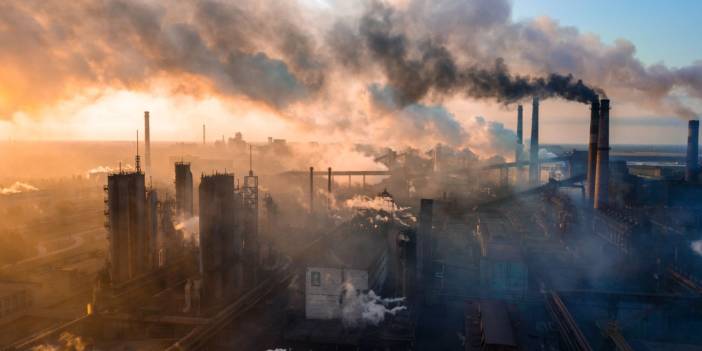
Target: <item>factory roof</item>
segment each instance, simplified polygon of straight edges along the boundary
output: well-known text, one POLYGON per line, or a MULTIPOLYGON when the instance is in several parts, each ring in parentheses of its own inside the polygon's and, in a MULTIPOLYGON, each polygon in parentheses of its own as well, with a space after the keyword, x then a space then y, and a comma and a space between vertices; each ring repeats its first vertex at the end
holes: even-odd
MULTIPOLYGON (((386 240, 388 230, 392 230, 391 226, 383 225, 375 227, 372 225, 352 225, 332 234, 328 238, 327 250, 317 259, 313 261, 315 264, 330 267, 362 269, 367 270, 372 268, 387 247, 386 240)), ((373 218, 374 211, 368 211, 369 215, 359 216, 353 220, 360 224, 368 223, 368 218, 373 218)))
POLYGON ((499 345, 516 347, 516 341, 506 303, 498 300, 482 300, 480 303, 480 313, 482 321, 485 340, 485 344, 492 345, 499 345))

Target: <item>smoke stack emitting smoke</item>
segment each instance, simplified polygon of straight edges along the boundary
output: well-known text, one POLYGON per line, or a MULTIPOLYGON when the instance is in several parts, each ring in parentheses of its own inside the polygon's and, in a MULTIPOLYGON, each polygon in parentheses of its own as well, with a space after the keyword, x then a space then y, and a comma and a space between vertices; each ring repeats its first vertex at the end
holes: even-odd
POLYGON ((396 33, 392 21, 393 11, 389 8, 381 6, 366 14, 361 20, 360 31, 370 52, 384 67, 386 76, 390 83, 397 91, 398 102, 403 105, 417 102, 431 92, 442 94, 462 93, 472 98, 491 98, 503 103, 511 103, 535 96, 542 98, 559 97, 568 100, 588 103, 597 98, 597 94, 605 94, 599 89, 590 87, 580 80, 575 80, 572 75, 549 74, 545 77, 533 77, 512 75, 502 58, 497 58, 492 67, 481 67, 477 65, 459 66, 449 49, 429 39, 416 46, 419 51, 416 58, 410 58, 410 42, 405 33, 396 33))

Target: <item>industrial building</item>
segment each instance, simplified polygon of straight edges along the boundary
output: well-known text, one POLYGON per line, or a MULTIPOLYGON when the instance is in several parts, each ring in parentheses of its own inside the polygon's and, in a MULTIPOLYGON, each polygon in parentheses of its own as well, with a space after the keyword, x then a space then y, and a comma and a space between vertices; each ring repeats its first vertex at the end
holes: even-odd
POLYGON ((144 174, 140 171, 134 172, 120 172, 112 174, 108 177, 106 206, 107 223, 109 231, 110 252, 109 256, 110 260, 109 269, 111 282, 118 285, 147 272, 150 268, 149 237, 150 233, 147 214, 148 208, 144 178, 144 174))
POLYGON ((340 319, 344 296, 348 293, 345 289, 354 289, 359 293, 367 293, 371 290, 378 292, 382 291, 387 278, 388 260, 388 249, 382 237, 378 235, 371 236, 379 233, 371 233, 367 235, 357 235, 342 239, 331 247, 323 256, 316 259, 307 267, 305 277, 305 316, 309 319, 340 319))
MULTIPOLYGON (((620 154, 609 146, 610 100, 597 99, 589 104, 590 132, 587 146, 539 145, 539 98, 532 99, 532 139, 528 157, 523 151, 523 107, 517 106, 517 140, 513 163, 500 158, 486 162, 470 152, 439 144, 427 152, 386 150, 376 159, 388 165, 387 170, 293 170, 274 175, 253 173, 253 146, 236 137, 229 148, 203 148, 202 155, 172 161, 176 184, 148 186, 137 161, 136 171, 120 171, 107 175, 108 264, 103 272, 84 269, 84 265, 99 266, 99 252, 80 260, 55 264, 53 286, 65 292, 77 289, 89 299, 66 293, 72 308, 81 307, 80 318, 56 326, 45 321, 58 309, 33 314, 35 286, 27 289, 22 297, 0 295, 0 312, 20 322, 41 321, 52 329, 19 341, 0 331, 0 341, 19 349, 57 339, 66 331, 88 338, 98 346, 168 349, 350 349, 581 350, 680 349, 702 345, 700 338, 686 336, 698 328, 702 287, 702 247, 700 205, 698 122, 690 121, 684 157, 666 155, 663 163, 620 154), (199 178, 199 197, 194 200, 191 163, 185 160, 222 160, 197 167, 214 167, 199 178), (244 145, 249 145, 248 171, 239 179, 227 171, 227 153, 235 152, 239 165, 245 167, 244 145), (92 274, 97 277, 93 292, 81 288, 92 274), (359 177, 358 186, 344 186, 346 178, 359 177), (366 177, 385 177, 376 184, 366 184, 366 177), (538 158, 545 146, 556 156, 538 158)), ((273 151, 286 145, 272 141, 257 149, 268 157, 281 157, 273 151)))
POLYGON ((175 162, 175 183, 176 205, 176 215, 186 219, 191 217, 194 215, 193 204, 193 179, 190 167, 190 163, 179 161, 181 162, 175 162))
POLYGON ((241 237, 237 231, 235 190, 234 185, 234 175, 230 173, 203 175, 200 181, 199 191, 200 215, 199 227, 200 257, 200 270, 203 282, 202 295, 204 300, 213 302, 222 302, 231 298, 242 285, 242 252, 241 237))

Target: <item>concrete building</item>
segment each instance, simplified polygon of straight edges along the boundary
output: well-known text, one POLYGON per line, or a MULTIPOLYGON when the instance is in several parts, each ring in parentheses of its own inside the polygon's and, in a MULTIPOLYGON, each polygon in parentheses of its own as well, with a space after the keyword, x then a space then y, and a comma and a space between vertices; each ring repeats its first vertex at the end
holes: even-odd
POLYGON ((184 218, 189 218, 193 216, 193 182, 192 173, 190 167, 190 163, 182 162, 175 162, 175 169, 176 203, 176 216, 184 218))
POLYGON ((108 175, 107 196, 106 203, 107 207, 106 214, 108 218, 107 225, 109 229, 109 249, 110 277, 113 284, 121 284, 146 272, 149 267, 149 240, 147 227, 146 202, 146 197, 144 181, 144 174, 138 170, 134 172, 121 172, 108 175))
POLYGON ((235 288, 241 285, 239 281, 240 275, 236 266, 240 266, 241 240, 237 237, 236 224, 236 207, 234 181, 234 175, 229 173, 202 176, 199 189, 200 217, 199 223, 200 253, 200 270, 203 281, 203 300, 213 303, 228 300, 235 292, 235 288))
POLYGON ((305 280, 305 316, 309 319, 339 319, 341 315, 346 289, 355 289, 357 293, 365 293, 371 290, 378 292, 382 289, 387 277, 388 255, 387 246, 383 238, 375 233, 353 233, 355 234, 335 243, 323 256, 317 259, 306 269, 305 280))

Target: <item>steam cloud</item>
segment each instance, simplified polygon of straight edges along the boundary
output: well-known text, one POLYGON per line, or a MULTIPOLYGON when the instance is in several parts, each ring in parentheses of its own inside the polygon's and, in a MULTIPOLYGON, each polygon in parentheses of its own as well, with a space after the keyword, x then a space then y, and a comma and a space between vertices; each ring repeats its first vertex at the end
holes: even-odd
POLYGON ((697 240, 692 242, 691 242, 690 246, 693 252, 698 255, 702 256, 702 240, 697 240))
POLYGON ((68 332, 62 332, 59 337, 59 345, 45 344, 40 345, 32 348, 32 351, 57 351, 66 350, 83 351, 87 349, 89 345, 80 337, 68 332))
POLYGON ((375 294, 372 289, 367 293, 358 293, 353 285, 347 282, 344 287, 344 298, 341 311, 342 323, 348 327, 361 327, 367 325, 371 325, 376 326, 385 320, 386 315, 394 315, 401 311, 405 310, 406 306, 400 304, 406 299, 402 298, 383 298, 375 294))
POLYGON ((0 195, 8 195, 21 193, 25 192, 38 191, 39 189, 29 184, 18 181, 7 187, 0 188, 0 195))
POLYGON ((187 219, 182 220, 174 224, 174 229, 182 232, 186 241, 190 241, 199 244, 199 236, 195 235, 199 229, 199 216, 195 216, 187 219))

